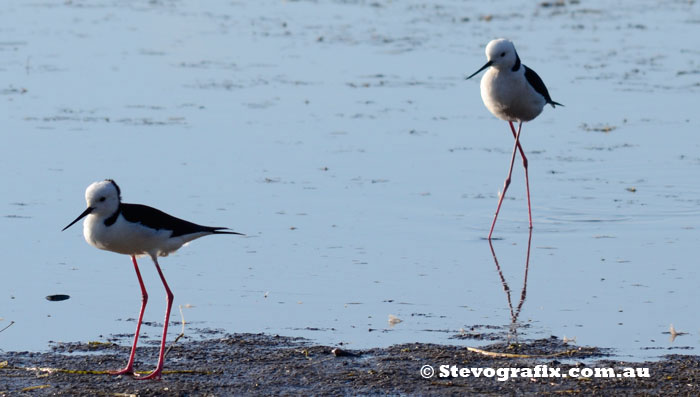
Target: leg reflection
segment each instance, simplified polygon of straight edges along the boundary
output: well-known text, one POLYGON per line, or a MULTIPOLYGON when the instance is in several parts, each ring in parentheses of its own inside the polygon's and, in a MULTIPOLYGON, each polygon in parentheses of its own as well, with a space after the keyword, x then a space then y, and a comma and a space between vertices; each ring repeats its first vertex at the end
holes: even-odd
POLYGON ((519 302, 516 308, 513 307, 511 296, 511 291, 500 266, 492 241, 488 240, 491 251, 493 256, 497 271, 502 283, 510 311, 511 316, 511 320, 509 334, 509 339, 512 337, 517 338, 517 331, 518 325, 517 321, 525 300, 526 296, 529 265, 531 247, 532 229, 529 229, 529 233, 528 240, 525 263, 524 280, 519 302))

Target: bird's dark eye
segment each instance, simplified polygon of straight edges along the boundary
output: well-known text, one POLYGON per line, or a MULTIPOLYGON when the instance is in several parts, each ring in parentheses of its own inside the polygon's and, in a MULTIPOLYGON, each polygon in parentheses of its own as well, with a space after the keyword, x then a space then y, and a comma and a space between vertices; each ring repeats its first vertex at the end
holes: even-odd
POLYGON ((106 199, 107 198, 103 196, 99 198, 99 200, 100 202, 104 202, 106 199))
POLYGON ((504 57, 506 53, 504 52, 503 52, 499 55, 502 57, 504 57))

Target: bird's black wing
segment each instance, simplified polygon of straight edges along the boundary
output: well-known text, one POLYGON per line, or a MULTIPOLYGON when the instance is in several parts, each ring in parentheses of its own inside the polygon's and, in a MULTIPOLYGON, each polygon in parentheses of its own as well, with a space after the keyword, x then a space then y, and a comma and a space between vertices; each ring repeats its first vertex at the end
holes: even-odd
POLYGON ((140 223, 150 228, 158 230, 162 229, 167 230, 172 230, 171 237, 175 237, 194 233, 207 232, 218 234, 240 234, 240 233, 229 231, 224 231, 229 228, 203 226, 177 218, 157 209, 145 205, 135 204, 121 203, 119 209, 124 218, 129 222, 140 223))
POLYGON ((544 83, 535 71, 524 65, 525 70, 525 76, 530 85, 540 94, 545 98, 546 103, 552 105, 553 108, 555 105, 564 106, 557 102, 553 101, 544 83))

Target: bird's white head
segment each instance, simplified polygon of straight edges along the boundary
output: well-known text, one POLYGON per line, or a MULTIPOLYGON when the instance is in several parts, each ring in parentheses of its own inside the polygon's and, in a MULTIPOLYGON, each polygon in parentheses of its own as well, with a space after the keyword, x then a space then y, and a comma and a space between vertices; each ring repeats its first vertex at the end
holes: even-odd
POLYGON ((119 187, 113 180, 109 179, 107 180, 92 183, 86 190, 85 195, 87 206, 93 208, 92 214, 100 215, 112 215, 118 208, 121 200, 119 187))
POLYGON ((119 207, 121 199, 120 194, 120 188, 112 179, 92 183, 86 190, 85 197, 87 204, 86 210, 67 226, 62 230, 65 230, 87 215, 93 214, 97 216, 109 216, 115 213, 119 207))
POLYGON ((520 61, 514 46, 510 40, 500 38, 490 41, 486 47, 485 51, 488 62, 478 70, 466 79, 469 79, 485 69, 492 66, 500 71, 501 70, 513 69, 517 70, 520 65, 520 61))
POLYGON ((516 64, 518 57, 514 45, 510 40, 504 39, 496 39, 489 42, 485 50, 486 57, 493 67, 498 69, 505 68, 511 68, 516 64))

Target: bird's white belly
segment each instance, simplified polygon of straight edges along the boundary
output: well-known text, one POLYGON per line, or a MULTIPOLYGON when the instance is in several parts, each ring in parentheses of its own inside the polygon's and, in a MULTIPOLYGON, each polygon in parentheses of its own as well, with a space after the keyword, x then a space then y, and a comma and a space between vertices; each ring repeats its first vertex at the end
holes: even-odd
POLYGON ((157 230, 144 227, 139 224, 128 222, 121 217, 111 226, 106 226, 102 220, 89 216, 84 223, 84 237, 87 242, 97 248, 127 255, 141 255, 162 256, 174 251, 182 245, 181 239, 170 239, 171 231, 167 230, 157 230))
POLYGON ((490 68, 483 77, 480 84, 482 100, 489 111, 497 117, 509 121, 530 121, 536 117, 541 113, 546 102, 543 96, 538 93, 527 83, 526 79, 517 77, 523 77, 513 73, 500 73, 494 68, 490 68))

